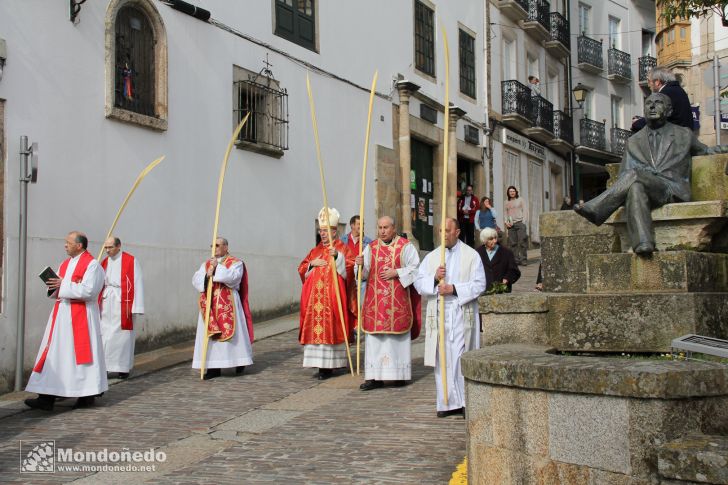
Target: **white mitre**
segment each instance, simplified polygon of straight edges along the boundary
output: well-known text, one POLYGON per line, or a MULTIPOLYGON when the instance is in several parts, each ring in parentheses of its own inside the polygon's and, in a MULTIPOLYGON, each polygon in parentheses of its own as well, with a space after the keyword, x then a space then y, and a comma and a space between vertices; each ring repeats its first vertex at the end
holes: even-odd
MULTIPOLYGON (((340 216, 339 212, 334 208, 328 208, 328 217, 329 227, 338 227, 340 216)), ((323 228, 327 226, 326 221, 326 211, 324 206, 319 213, 318 217, 319 227, 323 228)))

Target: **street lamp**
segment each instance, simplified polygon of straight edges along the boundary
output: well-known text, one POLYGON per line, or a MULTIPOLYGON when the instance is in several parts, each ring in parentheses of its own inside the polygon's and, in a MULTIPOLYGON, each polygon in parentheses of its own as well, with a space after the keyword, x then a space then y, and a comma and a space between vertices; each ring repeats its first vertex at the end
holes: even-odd
POLYGON ((573 94, 575 99, 579 106, 579 108, 572 108, 572 112, 576 109, 582 109, 583 105, 588 89, 578 82, 577 86, 572 89, 573 94))

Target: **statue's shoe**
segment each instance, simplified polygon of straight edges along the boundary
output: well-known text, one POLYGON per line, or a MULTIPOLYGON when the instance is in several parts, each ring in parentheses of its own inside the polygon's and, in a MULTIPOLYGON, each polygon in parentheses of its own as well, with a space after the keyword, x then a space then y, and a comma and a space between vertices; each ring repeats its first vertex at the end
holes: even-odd
POLYGON ((650 242, 642 242, 636 246, 633 250, 635 254, 642 256, 648 257, 652 255, 655 250, 655 245, 650 242))
POLYGON ((590 210, 584 205, 577 205, 574 209, 575 212, 586 219, 593 224, 597 224, 596 219, 596 214, 590 210))

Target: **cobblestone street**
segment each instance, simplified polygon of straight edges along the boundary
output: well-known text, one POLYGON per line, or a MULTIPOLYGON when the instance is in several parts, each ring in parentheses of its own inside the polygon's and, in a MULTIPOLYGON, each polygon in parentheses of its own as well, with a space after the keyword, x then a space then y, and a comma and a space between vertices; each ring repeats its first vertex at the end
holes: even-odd
POLYGON ((357 388, 362 380, 343 374, 324 382, 313 378, 314 370, 301 368, 302 351, 296 340, 295 330, 255 342, 255 364, 242 376, 226 375, 203 383, 187 362, 112 385, 95 409, 71 410, 72 399, 57 403, 53 413, 25 410, 19 400, 5 404, 0 422, 0 474, 1 482, 154 483, 445 483, 465 455, 465 421, 454 416, 439 420, 435 414, 434 380, 431 369, 422 367, 421 340, 414 346, 413 381, 410 386, 362 392, 357 388), (157 464, 155 472, 95 473, 90 472, 41 474, 19 473, 19 440, 55 440, 56 447, 78 451, 158 449, 166 453, 166 461, 157 464))

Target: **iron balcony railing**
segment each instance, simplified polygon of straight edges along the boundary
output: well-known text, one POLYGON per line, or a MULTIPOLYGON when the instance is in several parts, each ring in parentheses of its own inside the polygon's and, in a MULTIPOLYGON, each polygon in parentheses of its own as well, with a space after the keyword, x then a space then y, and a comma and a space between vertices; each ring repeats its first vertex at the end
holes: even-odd
POLYGON ((621 156, 623 154, 626 147, 627 139, 631 136, 632 132, 629 130, 621 129, 615 127, 611 129, 611 144, 612 152, 616 154, 621 156))
POLYGON ((562 111, 558 110, 553 112, 553 132, 556 139, 560 139, 565 141, 572 145, 573 145, 573 123, 572 118, 562 111))
POLYGON ((515 4, 516 3, 523 8, 524 11, 528 12, 529 10, 529 0, 515 0, 515 4))
POLYGON ((564 16, 557 12, 552 12, 549 14, 550 20, 550 35, 552 40, 560 42, 563 45, 570 50, 570 23, 564 16))
POLYGON ((585 118, 580 120, 580 145, 604 151, 606 151, 606 142, 605 123, 585 118))
POLYGON ((639 67, 639 82, 646 82, 648 79, 648 74, 652 68, 656 67, 657 63, 657 59, 653 57, 648 55, 648 56, 641 57, 638 59, 639 67))
POLYGON ((531 97, 531 103, 532 111, 531 120, 535 126, 545 129, 550 133, 553 133, 554 129, 553 104, 538 94, 531 97))
POLYGON ((523 84, 515 80, 502 81, 502 109, 503 115, 516 114, 530 120, 532 119, 531 94, 531 90, 523 84))
POLYGON ((577 42, 578 54, 578 63, 583 63, 590 64, 599 68, 603 68, 602 42, 588 37, 582 34, 578 38, 577 42))
POLYGON ((617 75, 623 78, 630 79, 632 78, 631 67, 631 55, 615 48, 610 48, 608 51, 608 75, 617 75))
POLYGON ((528 15, 527 22, 536 21, 544 27, 547 31, 550 29, 549 18, 550 3, 545 0, 529 0, 528 5, 528 15))

